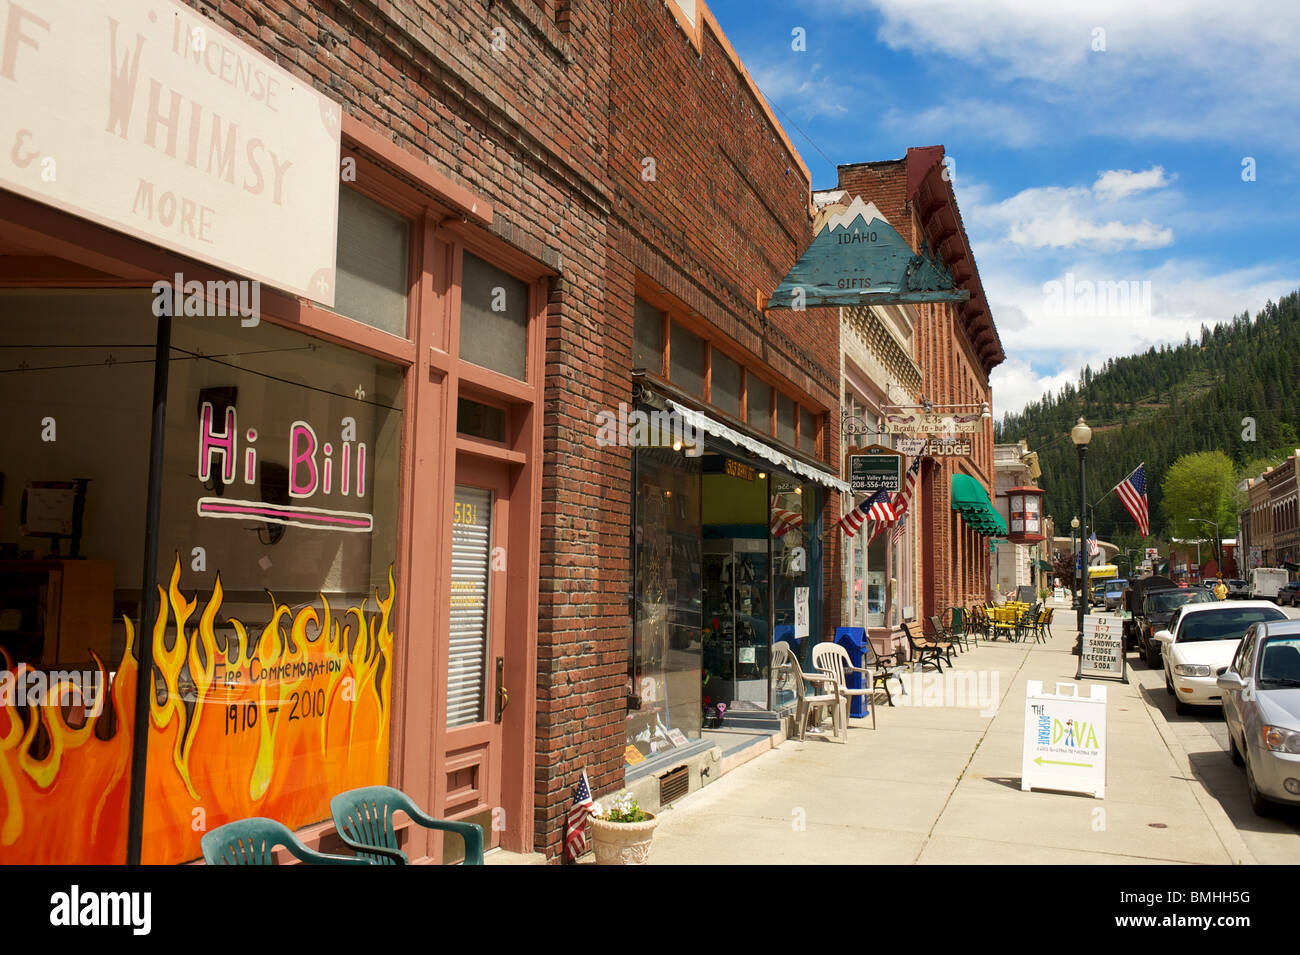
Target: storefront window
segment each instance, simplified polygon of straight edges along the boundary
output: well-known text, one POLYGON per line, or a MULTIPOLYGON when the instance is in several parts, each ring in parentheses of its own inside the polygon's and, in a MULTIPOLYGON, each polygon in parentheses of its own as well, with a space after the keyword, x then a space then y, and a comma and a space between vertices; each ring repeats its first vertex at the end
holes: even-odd
POLYGON ((137 669, 129 648, 139 629, 139 595, 143 554, 155 329, 149 292, 2 290, 0 298, 0 466, 0 780, 1 855, 7 863, 118 864, 126 862, 128 793, 132 745, 131 721, 137 669))
POLYGON ((724 412, 736 418, 740 418, 741 384, 741 365, 716 349, 712 353, 711 384, 711 403, 724 412))
POLYGON ((401 371, 376 359, 266 323, 251 328, 211 319, 175 320, 173 327, 157 578, 164 594, 154 651, 155 671, 147 782, 149 806, 143 837, 144 862, 169 863, 197 857, 202 830, 193 824, 200 810, 207 829, 248 816, 268 816, 294 829, 329 817, 329 797, 347 789, 386 782, 397 613, 395 576, 402 393, 401 371))
POLYGON ((655 374, 662 374, 663 346, 663 313, 638 297, 634 309, 634 335, 633 368, 646 370, 655 374))
POLYGON ((674 321, 671 328, 670 351, 670 380, 692 396, 703 397, 704 391, 705 363, 705 341, 674 321))
POLYGON ((771 481, 770 516, 769 525, 773 571, 772 592, 774 639, 791 642, 806 665, 811 663, 812 605, 820 596, 812 590, 809 571, 812 563, 811 543, 816 514, 816 488, 782 474, 775 474, 771 481))
POLYGON ((527 328, 528 324, 528 285, 508 273, 466 251, 463 256, 459 355, 462 359, 520 380, 526 380, 527 328))
POLYGON ((337 245, 337 280, 335 312, 403 337, 407 334, 408 262, 409 224, 405 218, 352 189, 342 188, 339 197, 339 221, 337 245))
POLYGON ((794 401, 786 395, 778 392, 777 401, 777 439, 791 448, 796 445, 796 407, 794 401))
POLYGON ((635 598, 633 639, 628 686, 627 738, 629 765, 649 755, 671 750, 701 736, 701 459, 665 448, 638 448, 634 455, 635 598))
POLYGON ((866 625, 870 627, 883 627, 886 622, 886 605, 887 581, 886 564, 887 534, 883 531, 875 540, 866 545, 866 602, 867 606, 866 625))
POLYGON ((809 455, 815 455, 816 449, 817 416, 807 409, 801 407, 799 411, 800 420, 799 443, 800 450, 809 455))
POLYGON ((772 391, 771 386, 751 374, 748 378, 747 390, 747 413, 746 422, 753 428, 762 434, 772 434, 771 415, 772 406, 771 401, 772 391))

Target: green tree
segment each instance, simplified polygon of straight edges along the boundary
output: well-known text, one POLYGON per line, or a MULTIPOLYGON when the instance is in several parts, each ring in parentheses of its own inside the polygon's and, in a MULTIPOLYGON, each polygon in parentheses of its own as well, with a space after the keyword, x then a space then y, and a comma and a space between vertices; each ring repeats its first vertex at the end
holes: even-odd
POLYGON ((1232 461, 1224 452, 1215 450, 1184 455, 1176 460, 1169 469, 1162 486, 1163 509, 1173 536, 1186 539, 1204 537, 1207 527, 1190 519, 1195 518, 1217 522, 1221 536, 1232 537, 1236 527, 1236 476, 1232 461))

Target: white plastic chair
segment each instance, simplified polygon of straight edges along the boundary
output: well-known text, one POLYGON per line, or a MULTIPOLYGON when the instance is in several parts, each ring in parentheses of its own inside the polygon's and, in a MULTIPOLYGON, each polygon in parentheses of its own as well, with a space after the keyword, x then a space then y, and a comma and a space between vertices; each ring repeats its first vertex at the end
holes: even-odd
POLYGON ((874 692, 869 672, 866 668, 853 666, 850 658, 845 648, 835 643, 821 642, 813 647, 813 663, 816 669, 834 679, 839 709, 842 713, 841 720, 847 727, 847 714, 849 698, 860 697, 866 698, 872 721, 873 731, 876 727, 875 716, 875 704, 871 698, 874 692), (868 684, 865 688, 851 689, 847 686, 846 673, 860 673, 868 684))
POLYGON ((847 743, 847 726, 841 699, 835 689, 833 677, 822 673, 804 673, 789 644, 782 640, 773 644, 771 661, 772 671, 778 688, 786 685, 795 692, 797 700, 796 720, 800 741, 804 740, 809 713, 830 709, 832 714, 835 738, 841 742, 847 743), (804 683, 817 684, 817 692, 809 693, 804 683))

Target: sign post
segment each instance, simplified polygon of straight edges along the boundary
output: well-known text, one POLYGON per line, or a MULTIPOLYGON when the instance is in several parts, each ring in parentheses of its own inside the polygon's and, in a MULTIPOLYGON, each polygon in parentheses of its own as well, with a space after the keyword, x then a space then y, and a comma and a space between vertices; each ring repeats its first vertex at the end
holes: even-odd
POLYGON ((1090 698, 1079 695, 1077 684, 1056 683, 1056 693, 1044 693, 1042 681, 1028 681, 1022 759, 1022 791, 1041 789, 1089 794, 1104 799, 1106 770, 1106 687, 1092 685, 1090 698))
POLYGON ((1112 679, 1127 684, 1126 659, 1123 648, 1122 620, 1118 614, 1090 614, 1085 616, 1080 656, 1075 679, 1089 678, 1112 679))

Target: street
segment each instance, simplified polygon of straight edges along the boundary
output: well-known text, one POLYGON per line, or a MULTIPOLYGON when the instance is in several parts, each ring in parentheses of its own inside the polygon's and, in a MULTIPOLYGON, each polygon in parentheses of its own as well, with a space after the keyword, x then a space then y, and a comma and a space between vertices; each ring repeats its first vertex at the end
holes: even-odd
POLYGON ((1264 821, 1250 812, 1243 773, 1229 762, 1223 719, 1216 713, 1176 717, 1159 671, 1150 671, 1130 653, 1129 685, 1108 682, 1109 751, 1105 799, 1020 789, 1026 681, 1074 682, 1073 619, 1066 608, 1058 608, 1054 637, 1043 644, 983 641, 955 658, 953 669, 912 679, 913 699, 894 707, 880 706, 874 732, 869 719, 851 720, 847 746, 826 737, 787 741, 663 811, 651 855, 652 864, 779 864, 804 863, 945 864, 1085 864, 1174 863, 1207 864, 1300 864, 1300 812, 1264 821))

